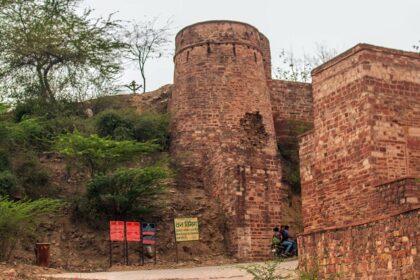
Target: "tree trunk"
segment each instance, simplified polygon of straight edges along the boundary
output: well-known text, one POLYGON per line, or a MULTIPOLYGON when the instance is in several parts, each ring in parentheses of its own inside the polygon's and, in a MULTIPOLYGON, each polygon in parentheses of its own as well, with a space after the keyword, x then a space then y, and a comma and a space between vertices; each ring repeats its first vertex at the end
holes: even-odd
POLYGON ((46 87, 44 83, 43 77, 42 70, 40 66, 37 66, 36 69, 37 74, 40 87, 40 91, 38 94, 41 99, 47 104, 48 98, 46 87))
POLYGON ((143 82, 143 93, 147 92, 146 91, 146 80, 144 66, 145 66, 144 63, 139 62, 139 66, 143 82))
POLYGON ((50 66, 45 69, 43 75, 44 83, 48 98, 51 103, 55 104, 56 102, 56 100, 54 94, 51 89, 48 79, 48 73, 51 66, 50 66))

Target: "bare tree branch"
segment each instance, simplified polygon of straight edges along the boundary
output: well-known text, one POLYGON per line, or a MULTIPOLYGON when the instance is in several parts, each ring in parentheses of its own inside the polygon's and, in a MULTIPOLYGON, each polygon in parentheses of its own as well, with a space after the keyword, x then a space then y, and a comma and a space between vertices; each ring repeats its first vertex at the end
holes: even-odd
POLYGON ((127 51, 126 58, 136 63, 139 69, 143 83, 143 92, 146 92, 146 64, 149 59, 158 59, 168 52, 168 48, 171 42, 171 27, 172 21, 169 20, 161 26, 157 26, 158 18, 155 18, 151 20, 143 22, 132 22, 130 28, 126 33, 126 42, 129 47, 127 51))
POLYGON ((293 51, 288 52, 283 49, 280 53, 281 63, 275 70, 275 76, 277 79, 293 81, 302 82, 311 82, 311 71, 316 67, 326 62, 332 58, 337 55, 337 50, 333 48, 329 48, 324 44, 317 43, 316 45, 314 54, 310 55, 305 53, 302 57, 295 57, 293 51))

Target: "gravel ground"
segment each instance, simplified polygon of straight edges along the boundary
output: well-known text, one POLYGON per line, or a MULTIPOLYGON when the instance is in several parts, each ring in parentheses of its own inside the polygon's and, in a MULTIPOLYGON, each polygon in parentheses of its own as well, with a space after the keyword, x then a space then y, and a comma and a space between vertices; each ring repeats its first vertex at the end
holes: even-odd
MULTIPOLYGON (((130 271, 107 272, 89 273, 67 273, 48 275, 49 277, 70 279, 75 280, 87 279, 108 280, 191 280, 210 279, 214 280, 221 279, 252 279, 252 276, 243 271, 238 267, 253 265, 248 263, 246 264, 241 264, 218 266, 213 266, 189 268, 161 269, 130 271)), ((280 262, 277 268, 277 273, 282 276, 286 276, 290 275, 290 279, 296 279, 295 271, 298 264, 297 260, 280 262)))

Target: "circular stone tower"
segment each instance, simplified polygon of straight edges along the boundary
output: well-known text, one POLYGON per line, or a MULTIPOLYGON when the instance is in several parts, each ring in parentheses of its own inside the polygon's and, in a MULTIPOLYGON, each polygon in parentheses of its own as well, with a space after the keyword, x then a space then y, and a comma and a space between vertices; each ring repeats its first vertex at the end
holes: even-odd
POLYGON ((177 163, 183 179, 181 183, 190 187, 204 187, 219 199, 226 212, 229 231, 230 248, 237 257, 245 259, 258 259, 266 257, 270 244, 272 227, 280 224, 281 202, 285 192, 281 185, 281 178, 267 79, 271 77, 269 41, 254 27, 245 23, 229 21, 210 21, 195 24, 184 28, 176 35, 176 42, 174 87, 170 107, 172 122, 172 133, 171 152, 177 163))

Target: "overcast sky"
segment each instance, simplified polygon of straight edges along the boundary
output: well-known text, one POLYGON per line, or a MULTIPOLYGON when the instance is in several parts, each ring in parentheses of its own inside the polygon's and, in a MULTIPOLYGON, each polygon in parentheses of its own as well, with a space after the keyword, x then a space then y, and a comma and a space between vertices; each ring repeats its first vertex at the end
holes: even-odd
MULTIPOLYGON (((343 51, 360 42, 406 50, 413 50, 411 46, 420 40, 420 0, 290 0, 286 1, 280 0, 165 0, 85 0, 83 4, 94 9, 96 14, 104 16, 117 11, 115 18, 126 20, 143 20, 150 18, 158 17, 164 20, 172 17, 173 21, 174 36, 182 27, 198 22, 219 19, 236 20, 246 22, 256 27, 269 38, 271 45, 271 52, 274 66, 279 63, 278 55, 282 49, 292 50, 297 54, 314 52, 316 43, 324 44, 330 47, 343 51)), ((172 83, 173 79, 173 64, 172 57, 149 61, 146 65, 146 69, 148 81, 148 91, 156 89, 165 84, 172 83)), ((124 72, 121 83, 127 83, 133 80, 141 81, 139 74, 133 67, 124 72)))

